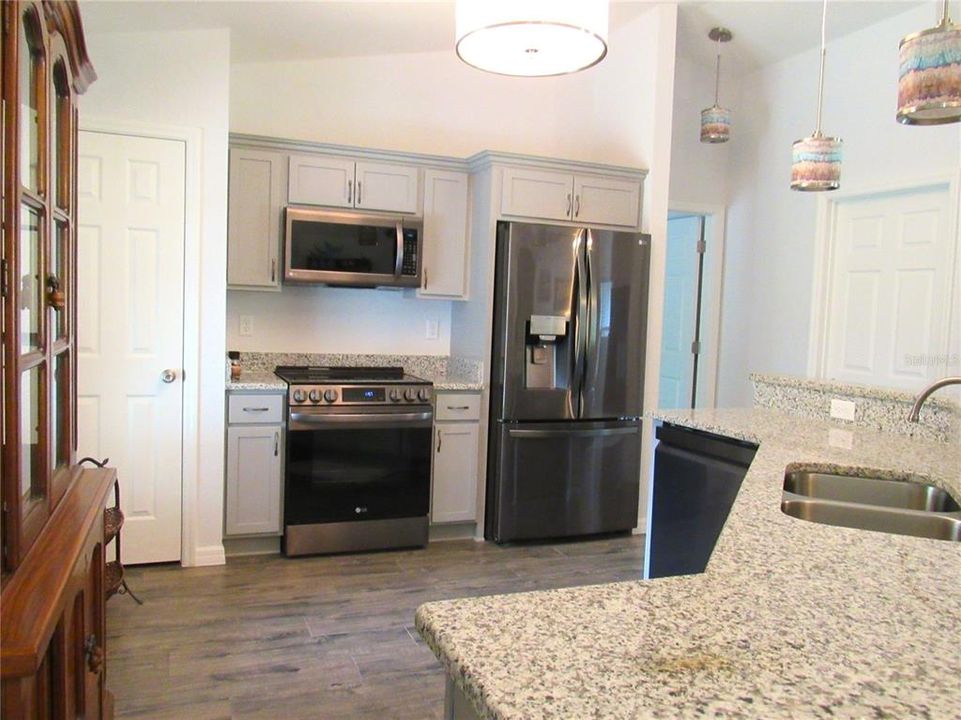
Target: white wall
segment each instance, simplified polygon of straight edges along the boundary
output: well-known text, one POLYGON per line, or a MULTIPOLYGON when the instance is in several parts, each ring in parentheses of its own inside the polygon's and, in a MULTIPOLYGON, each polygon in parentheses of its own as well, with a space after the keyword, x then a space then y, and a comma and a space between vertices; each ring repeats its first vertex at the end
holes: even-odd
POLYGON ((446 355, 450 352, 450 301, 418 300, 411 291, 373 290, 346 288, 307 287, 285 287, 281 293, 232 291, 228 293, 227 343, 229 348, 244 351, 279 351, 290 352, 446 355), (251 336, 239 336, 239 318, 246 315, 255 319, 251 336), (437 322, 437 338, 427 339, 426 330, 428 321, 437 322))
POLYGON ((197 173, 191 176, 188 162, 187 235, 187 264, 185 268, 185 339, 184 498, 184 563, 189 564, 223 563, 222 531, 224 414, 224 387, 227 153, 230 38, 227 30, 204 30, 191 32, 92 34, 86 39, 98 79, 80 102, 80 123, 94 119, 129 125, 145 124, 170 126, 195 133, 199 139, 197 173))
MULTIPOLYGON (((612 34, 609 56, 598 66, 581 73, 555 78, 524 79, 496 76, 465 66, 452 51, 338 58, 290 62, 239 63, 231 67, 231 131, 295 139, 463 157, 485 149, 643 167, 650 166, 652 143, 655 25, 648 7, 611 8, 626 19, 626 27, 612 34)), ((398 324, 382 340, 393 352, 446 354, 451 351, 449 340, 424 344, 423 317, 441 316, 444 328, 461 312, 456 302, 372 298, 368 309, 339 291, 317 290, 312 300, 285 289, 279 298, 266 299, 262 309, 236 291, 228 294, 228 336, 231 349, 326 350, 335 338, 338 352, 368 352, 372 333, 386 326, 383 317, 397 318, 398 324), (312 339, 295 328, 273 327, 269 339, 256 329, 270 324, 274 316, 304 312, 313 312, 312 339), (241 306, 255 316, 255 338, 240 338, 235 335, 241 306), (342 332, 341 318, 356 313, 355 332, 342 332)), ((649 204, 652 179, 647 186, 645 202, 649 204)))
MULTIPOLYGON (((751 404, 750 371, 806 375, 818 196, 789 190, 791 144, 814 131, 819 51, 814 49, 740 78, 736 96, 727 188, 728 216, 718 405, 724 406, 751 404)), ((869 189, 880 184, 929 177, 934 174, 956 172, 959 165, 959 138, 957 126, 907 127, 895 123, 898 43, 902 36, 934 24, 933 10, 925 5, 828 43, 823 131, 844 139, 843 190, 869 189)), ((676 175, 674 189, 683 184, 676 175)))

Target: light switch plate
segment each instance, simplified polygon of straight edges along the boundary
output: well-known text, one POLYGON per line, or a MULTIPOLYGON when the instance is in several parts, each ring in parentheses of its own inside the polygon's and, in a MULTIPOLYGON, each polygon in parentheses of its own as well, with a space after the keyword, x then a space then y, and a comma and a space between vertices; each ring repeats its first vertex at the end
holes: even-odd
POLYGON ((253 336, 253 317, 248 315, 239 317, 239 336, 253 336))
POLYGON ((855 421, 855 416, 856 404, 852 401, 848 401, 836 399, 831 399, 830 416, 833 418, 850 421, 855 421))
POLYGON ((439 321, 433 319, 429 319, 426 321, 425 334, 425 338, 433 340, 439 338, 439 321))

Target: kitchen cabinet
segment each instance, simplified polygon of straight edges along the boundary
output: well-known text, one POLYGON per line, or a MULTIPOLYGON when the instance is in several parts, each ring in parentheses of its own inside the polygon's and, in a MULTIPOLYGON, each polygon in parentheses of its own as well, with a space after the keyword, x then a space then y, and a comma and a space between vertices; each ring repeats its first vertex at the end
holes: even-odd
POLYGON ((226 473, 225 536, 257 535, 278 535, 282 533, 282 500, 284 435, 283 416, 283 395, 264 393, 231 393, 228 404, 226 473))
POLYGON ((228 253, 227 284, 230 289, 264 290, 280 290, 280 251, 283 222, 283 212, 286 196, 286 156, 281 152, 232 147, 229 155, 228 231, 228 253))
POLYGON ((427 169, 424 174, 424 201, 423 224, 424 232, 422 286, 418 296, 448 299, 466 299, 468 287, 469 179, 467 173, 427 169))
POLYGON ((640 217, 641 183, 635 180, 599 175, 542 170, 538 169, 506 167, 503 171, 501 202, 501 213, 506 216, 618 226, 634 228, 638 226, 640 217))
POLYGON ((668 424, 664 424, 655 431, 659 442, 655 451, 655 465, 651 501, 650 525, 647 538, 645 578, 651 578, 699 573, 704 571, 758 446, 747 442, 668 424))
POLYGON ((353 208, 415 214, 418 208, 419 168, 399 164, 362 161, 346 158, 311 154, 311 155, 290 155, 288 201, 292 204, 315 205, 332 207, 353 208))
POLYGON ((435 399, 434 451, 432 470, 431 523, 470 522, 476 521, 480 395, 476 393, 450 392, 437 392, 435 399))

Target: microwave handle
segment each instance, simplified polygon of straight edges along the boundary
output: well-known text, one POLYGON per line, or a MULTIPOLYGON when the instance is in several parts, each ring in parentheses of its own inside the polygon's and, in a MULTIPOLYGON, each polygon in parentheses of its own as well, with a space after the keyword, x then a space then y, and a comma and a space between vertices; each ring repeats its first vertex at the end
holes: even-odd
POLYGON ((395 276, 400 277, 402 272, 404 256, 404 247, 403 228, 402 224, 399 220, 396 225, 396 249, 395 276))

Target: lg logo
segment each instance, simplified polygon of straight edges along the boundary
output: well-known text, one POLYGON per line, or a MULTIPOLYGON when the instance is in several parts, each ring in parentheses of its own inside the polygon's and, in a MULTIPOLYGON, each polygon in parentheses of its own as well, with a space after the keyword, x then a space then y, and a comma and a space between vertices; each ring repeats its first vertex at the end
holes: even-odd
POLYGON ((361 514, 369 512, 367 507, 358 506, 356 507, 355 508, 355 514, 361 514))

